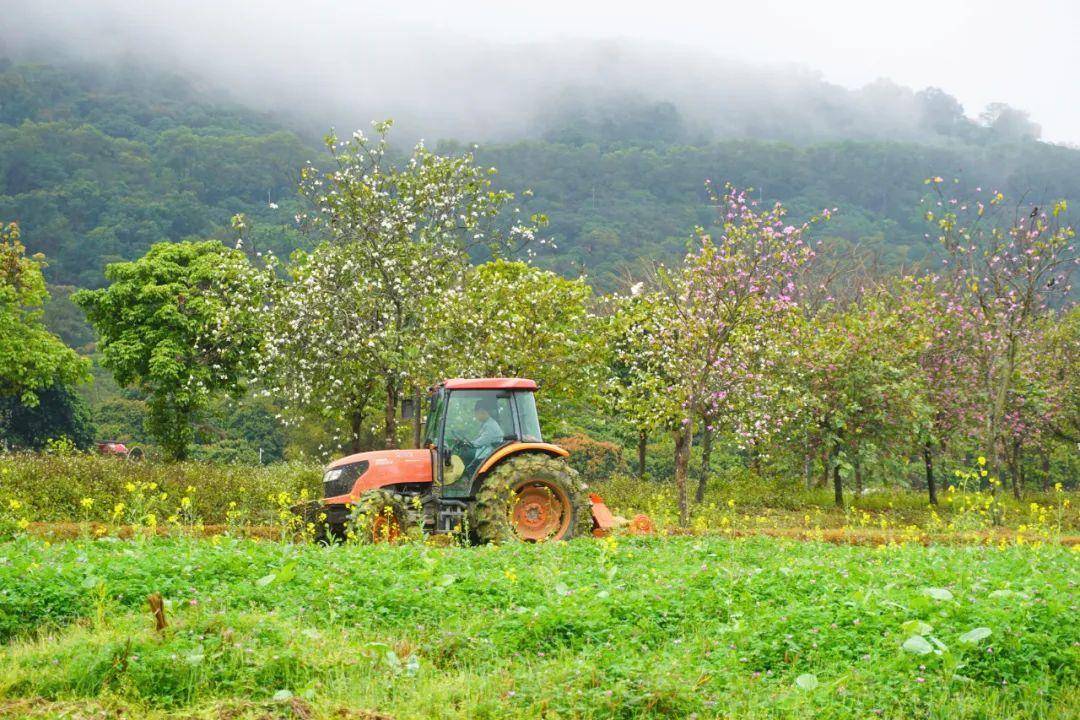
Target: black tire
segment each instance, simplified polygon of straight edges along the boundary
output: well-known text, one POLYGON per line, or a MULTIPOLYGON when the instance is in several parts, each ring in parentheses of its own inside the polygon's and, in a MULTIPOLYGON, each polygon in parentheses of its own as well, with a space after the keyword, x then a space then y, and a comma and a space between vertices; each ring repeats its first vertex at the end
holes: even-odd
POLYGON ((476 540, 481 543, 503 543, 524 541, 566 540, 590 535, 592 527, 591 508, 586 491, 575 470, 561 460, 544 454, 527 453, 516 455, 503 461, 484 478, 470 515, 471 529, 476 540), (560 499, 560 523, 551 535, 543 538, 523 537, 512 517, 519 500, 519 492, 540 486, 551 495, 563 494, 570 510, 569 517, 565 518, 565 507, 560 499))
POLYGON ((355 542, 366 544, 404 539, 412 528, 412 524, 404 502, 399 495, 383 489, 374 489, 366 492, 361 496, 351 512, 345 528, 347 538, 355 542))

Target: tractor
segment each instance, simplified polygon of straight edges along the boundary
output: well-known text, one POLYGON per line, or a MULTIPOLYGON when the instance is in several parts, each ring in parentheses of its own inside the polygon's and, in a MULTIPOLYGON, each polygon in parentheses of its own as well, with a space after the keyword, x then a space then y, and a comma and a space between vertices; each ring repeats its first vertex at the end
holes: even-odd
POLYGON ((516 378, 448 379, 431 389, 425 434, 420 448, 364 452, 343 457, 327 465, 323 479, 323 500, 316 507, 330 538, 354 537, 364 541, 390 540, 423 531, 433 534, 466 533, 477 543, 534 542, 569 539, 603 532, 615 525, 615 519, 597 496, 588 494, 577 473, 563 460, 570 454, 561 447, 543 441, 535 403, 536 381, 516 378))

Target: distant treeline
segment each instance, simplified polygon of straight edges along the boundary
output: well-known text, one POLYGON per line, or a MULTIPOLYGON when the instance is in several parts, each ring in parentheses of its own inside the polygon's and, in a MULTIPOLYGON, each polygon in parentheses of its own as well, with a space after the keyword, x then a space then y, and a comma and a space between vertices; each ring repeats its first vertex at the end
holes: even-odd
MULTIPOLYGON (((1012 197, 1032 191, 1048 198, 1080 198, 1080 151, 1034 141, 1038 129, 1006 107, 982 126, 969 122, 943 94, 923 97, 931 121, 949 126, 936 145, 862 140, 795 145, 763 139, 705 142, 688 130, 674 105, 629 101, 600 108, 560 105, 561 116, 542 119, 542 139, 479 147, 477 161, 500 168, 499 184, 513 190, 533 189, 524 207, 547 214, 557 249, 546 249, 537 261, 568 276, 587 271, 595 288, 611 290, 626 269, 652 259, 671 260, 681 257, 692 228, 715 217, 703 190, 703 180, 722 178, 756 189, 763 200, 781 200, 798 217, 830 204, 841 207, 825 242, 857 243, 875 250, 883 267, 919 264, 933 251, 916 208, 922 181, 931 175, 957 176, 967 185, 998 188, 1012 197)), ((182 78, 146 72, 0 63, 0 217, 19 221, 29 250, 46 254, 51 284, 100 287, 106 263, 139 257, 156 241, 230 236, 229 219, 241 211, 255 227, 248 235, 255 248, 285 254, 308 243, 292 219, 301 206, 295 190, 299 169, 309 159, 325 162, 316 138, 302 136, 269 116, 211 97, 182 78)), ((447 141, 439 150, 460 150, 461 145, 447 141)))

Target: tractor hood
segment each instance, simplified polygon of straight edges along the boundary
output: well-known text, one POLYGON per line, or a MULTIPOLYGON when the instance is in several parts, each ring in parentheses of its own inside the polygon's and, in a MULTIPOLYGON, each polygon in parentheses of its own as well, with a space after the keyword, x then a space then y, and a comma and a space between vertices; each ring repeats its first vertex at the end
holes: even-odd
POLYGON ((427 449, 406 449, 363 452, 347 456, 334 461, 327 466, 323 480, 324 502, 337 504, 356 502, 363 493, 369 490, 399 484, 432 483, 432 451, 427 449))

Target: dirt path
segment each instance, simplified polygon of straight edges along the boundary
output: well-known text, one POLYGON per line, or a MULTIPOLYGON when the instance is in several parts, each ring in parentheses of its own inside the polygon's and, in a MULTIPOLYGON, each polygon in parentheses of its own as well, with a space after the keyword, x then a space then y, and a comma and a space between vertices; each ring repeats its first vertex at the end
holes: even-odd
MULTIPOLYGON (((990 545, 1024 543, 1060 544, 1069 547, 1080 546, 1080 534, 1053 534, 1046 536, 1031 532, 1023 533, 1007 528, 945 533, 933 533, 900 529, 850 528, 822 528, 759 527, 724 531, 697 532, 688 530, 666 529, 656 533, 663 536, 699 535, 747 537, 762 536, 808 542, 815 541, 843 545, 876 546, 904 543, 918 543, 924 545, 990 545)), ((100 523, 36 522, 29 525, 28 532, 33 536, 48 540, 69 540, 81 537, 112 537, 126 539, 149 533, 146 528, 123 525, 107 525, 100 523)), ((181 529, 158 527, 155 533, 160 536, 183 535, 210 537, 227 534, 251 539, 277 541, 282 539, 282 529, 266 525, 247 525, 239 527, 220 525, 204 525, 181 529)))

